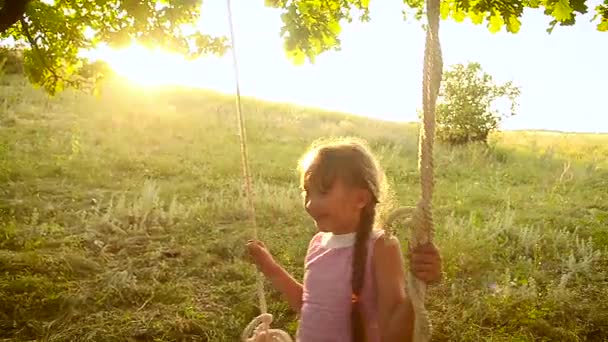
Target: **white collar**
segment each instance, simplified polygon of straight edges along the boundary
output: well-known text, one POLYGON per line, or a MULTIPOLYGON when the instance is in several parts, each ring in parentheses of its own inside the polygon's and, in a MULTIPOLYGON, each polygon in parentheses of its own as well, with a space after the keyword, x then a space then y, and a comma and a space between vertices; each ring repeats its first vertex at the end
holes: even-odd
POLYGON ((356 232, 349 233, 345 234, 334 234, 331 232, 322 232, 321 245, 325 248, 341 248, 353 246, 355 242, 356 232))
MULTIPOLYGON (((356 238, 356 232, 349 233, 343 234, 334 234, 331 232, 323 232, 321 239, 321 246, 325 248, 341 248, 353 246, 355 242, 356 238)), ((372 229, 370 236, 370 238, 379 236, 383 231, 378 229, 372 229)))

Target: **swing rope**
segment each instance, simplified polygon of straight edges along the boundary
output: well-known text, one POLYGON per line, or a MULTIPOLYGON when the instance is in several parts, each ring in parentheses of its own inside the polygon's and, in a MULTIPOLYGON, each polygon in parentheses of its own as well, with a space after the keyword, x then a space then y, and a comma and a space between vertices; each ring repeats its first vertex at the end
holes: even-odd
MULTIPOLYGON (((423 73, 423 122, 420 129, 418 167, 420 176, 421 196, 416 207, 405 207, 399 208, 389 214, 385 223, 390 226, 399 216, 412 215, 411 219, 407 220, 406 225, 411 227, 410 246, 414 247, 432 240, 434 232, 434 225, 432 215, 432 196, 434 187, 433 152, 433 147, 435 132, 435 121, 436 103, 442 78, 443 66, 441 47, 439 37, 440 0, 426 0, 426 11, 428 22, 426 33, 423 73)), ((414 342, 429 341, 431 336, 431 325, 425 305, 426 284, 415 276, 410 270, 407 274, 407 291, 413 306, 415 315, 415 321, 413 337, 414 342)))
MULTIPOLYGON (((251 176, 248 161, 248 156, 246 132, 242 110, 237 59, 231 0, 226 1, 227 6, 233 64, 236 92, 236 109, 240 141, 241 159, 242 168, 248 211, 248 215, 253 231, 254 238, 258 239, 257 224, 255 217, 255 208, 253 200, 253 191, 251 183, 251 176)), ((260 342, 264 341, 285 342, 292 342, 291 337, 285 332, 278 329, 270 329, 273 317, 267 311, 267 305, 265 297, 263 278, 261 272, 256 272, 256 288, 261 314, 252 320, 246 327, 241 335, 241 340, 248 342, 260 342)))
MULTIPOLYGON (((423 124, 420 130, 418 167, 420 175, 421 196, 413 215, 411 222, 412 231, 410 239, 410 246, 414 247, 432 240, 434 233, 434 224, 432 214, 432 196, 434 188, 433 147, 435 132, 435 119, 436 103, 442 78, 443 65, 441 48, 439 36, 440 0, 426 0, 426 6, 428 25, 426 35, 423 74, 423 124)), ((426 283, 415 277, 411 271, 407 275, 407 289, 415 311, 414 341, 429 341, 431 336, 431 324, 424 304, 426 291, 426 283)))
MULTIPOLYGON (((413 227, 410 239, 410 246, 414 247, 432 240, 434 233, 434 225, 432 215, 432 196, 434 188, 433 147, 435 132, 435 119, 436 103, 442 78, 443 64, 439 34, 440 0, 426 0, 426 10, 428 25, 426 32, 423 73, 423 123, 420 129, 419 144, 418 167, 420 174, 421 196, 416 208, 406 207, 397 209, 387 216, 386 224, 390 225, 397 217, 413 213, 407 224, 413 227)), ((247 142, 241 103, 238 70, 231 5, 231 1, 227 0, 227 5, 236 89, 236 108, 238 120, 243 176, 245 183, 245 191, 248 207, 249 219, 254 231, 254 238, 257 238, 257 227, 248 161, 247 142)), ((261 314, 252 320, 246 327, 241 336, 241 341, 252 342, 272 341, 279 342, 293 342, 292 338, 284 331, 277 329, 271 329, 272 317, 267 311, 262 275, 257 271, 257 292, 261 314)), ((410 270, 407 275, 407 289, 415 311, 414 342, 429 341, 431 336, 431 325, 425 305, 426 283, 415 277, 410 270)))

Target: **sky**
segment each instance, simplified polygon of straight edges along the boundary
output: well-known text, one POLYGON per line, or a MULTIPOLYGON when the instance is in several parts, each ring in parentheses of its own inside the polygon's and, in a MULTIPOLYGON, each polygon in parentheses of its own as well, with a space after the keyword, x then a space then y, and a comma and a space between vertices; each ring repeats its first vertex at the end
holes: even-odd
MULTIPOLYGON (((370 1, 371 22, 344 24, 341 35, 342 51, 323 53, 313 65, 294 66, 285 56, 280 30, 282 25, 279 10, 264 7, 263 0, 232 0, 232 6, 235 25, 236 45, 242 94, 274 101, 288 102, 394 121, 416 121, 421 104, 422 65, 424 46, 424 33, 419 22, 412 19, 404 21, 401 13, 402 1, 370 1)), ((444 66, 477 61, 498 82, 513 81, 521 90, 517 115, 504 120, 501 127, 505 130, 524 129, 542 129, 575 132, 608 132, 608 106, 604 105, 608 92, 608 32, 598 32, 591 20, 597 0, 588 1, 592 13, 577 19, 578 23, 571 27, 556 27, 551 35, 546 32, 550 19, 539 10, 528 10, 524 15, 520 32, 514 35, 503 31, 492 35, 484 25, 474 25, 469 22, 442 21, 440 29, 444 66)), ((119 52, 100 50, 96 53, 110 62, 118 72, 143 83, 177 83, 233 93, 235 89, 231 53, 222 58, 206 58, 188 64, 178 57, 160 54, 152 55, 142 50, 131 49, 119 52), (151 67, 158 72, 150 73, 151 67)), ((200 24, 206 34, 229 35, 226 0, 205 0, 200 24)))

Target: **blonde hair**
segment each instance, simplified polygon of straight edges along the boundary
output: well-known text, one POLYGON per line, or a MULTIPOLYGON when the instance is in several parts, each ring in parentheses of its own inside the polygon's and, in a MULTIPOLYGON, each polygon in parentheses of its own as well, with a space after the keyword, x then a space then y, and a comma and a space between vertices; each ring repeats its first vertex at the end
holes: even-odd
POLYGON ((364 328, 358 300, 363 286, 365 274, 365 262, 367 255, 366 243, 372 230, 379 226, 380 218, 384 217, 392 208, 392 198, 385 175, 377 160, 365 140, 352 137, 345 137, 336 139, 315 141, 310 148, 299 161, 298 168, 300 175, 300 185, 302 189, 309 187, 325 190, 329 189, 338 178, 350 186, 368 189, 372 197, 372 201, 362 210, 360 223, 356 233, 356 237, 353 254, 352 293, 353 302, 352 315, 352 329, 353 341, 363 341, 365 336, 364 328))

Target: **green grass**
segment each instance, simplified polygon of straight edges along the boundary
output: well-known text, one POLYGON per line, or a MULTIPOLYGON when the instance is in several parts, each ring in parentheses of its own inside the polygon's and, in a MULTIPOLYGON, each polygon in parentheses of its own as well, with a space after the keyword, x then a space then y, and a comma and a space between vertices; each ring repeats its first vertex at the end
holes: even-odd
MULTIPOLYGON (((51 100, 19 79, 4 79, 0 92, 0 337, 5 340, 84 341, 236 341, 243 328, 258 313, 254 269, 243 258, 245 241, 254 235, 243 207, 239 141, 232 97, 192 89, 141 89, 112 82, 98 98, 66 92, 51 100)), ((436 147, 435 240, 444 258, 445 277, 442 283, 429 288, 427 306, 431 312, 435 341, 604 341, 608 339, 608 230, 608 135, 559 134, 535 132, 507 132, 493 135, 489 146, 436 147)), ((251 160, 259 234, 280 261, 298 277, 302 276, 302 260, 314 228, 303 210, 297 185, 296 162, 309 144, 319 137, 354 135, 367 139, 381 160, 400 204, 411 205, 418 199, 417 126, 376 121, 342 114, 245 99, 244 103, 251 160)), ((270 311, 275 317, 274 326, 295 333, 296 318, 278 294, 267 288, 270 311)), ((403 228, 398 233, 405 247, 408 235, 403 228)))

